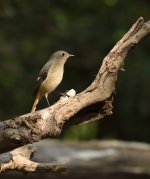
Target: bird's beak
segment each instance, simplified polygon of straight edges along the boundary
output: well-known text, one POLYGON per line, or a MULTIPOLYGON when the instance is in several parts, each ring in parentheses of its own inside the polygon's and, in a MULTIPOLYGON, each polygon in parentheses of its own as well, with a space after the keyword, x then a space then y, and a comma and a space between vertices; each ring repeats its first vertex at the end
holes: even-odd
POLYGON ((76 55, 70 54, 69 53, 69 57, 75 56, 76 55))

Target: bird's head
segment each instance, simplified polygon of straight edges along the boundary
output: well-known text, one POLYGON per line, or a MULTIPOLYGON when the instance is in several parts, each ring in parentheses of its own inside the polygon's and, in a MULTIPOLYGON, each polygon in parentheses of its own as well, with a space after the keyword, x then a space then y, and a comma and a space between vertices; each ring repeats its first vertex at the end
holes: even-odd
POLYGON ((72 55, 65 51, 61 50, 55 52, 51 55, 50 59, 52 60, 61 61, 65 63, 69 57, 70 57, 75 55, 72 55))

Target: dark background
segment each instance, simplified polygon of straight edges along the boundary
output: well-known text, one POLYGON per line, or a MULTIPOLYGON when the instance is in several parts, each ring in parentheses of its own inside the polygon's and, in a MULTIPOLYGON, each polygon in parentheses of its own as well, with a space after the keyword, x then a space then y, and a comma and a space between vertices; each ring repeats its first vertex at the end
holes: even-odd
MULTIPOLYGON (((142 15, 146 21, 150 19, 150 0, 144 0, 80 0, 73 1, 61 0, 62 1, 55 0, 51 1, 45 0, 1 0, 0 3, 0 119, 3 120, 16 116, 30 112, 33 101, 32 95, 35 81, 40 70, 49 57, 54 51, 62 49, 74 54, 75 58, 70 58, 65 66, 65 72, 63 81, 56 91, 61 93, 73 88, 78 92, 82 91, 91 83, 98 71, 103 59, 115 44, 128 30, 135 21, 142 15)), ((70 127, 64 130, 61 138, 72 139, 111 139, 111 138, 136 141, 150 142, 150 63, 150 39, 148 39, 137 46, 127 57, 125 63, 126 72, 120 72, 116 87, 116 94, 114 104, 114 112, 113 116, 104 119, 100 121, 94 122, 87 125, 70 127)), ((53 93, 49 98, 51 104, 58 100, 60 95, 53 93)), ((44 98, 37 109, 48 107, 44 98)))

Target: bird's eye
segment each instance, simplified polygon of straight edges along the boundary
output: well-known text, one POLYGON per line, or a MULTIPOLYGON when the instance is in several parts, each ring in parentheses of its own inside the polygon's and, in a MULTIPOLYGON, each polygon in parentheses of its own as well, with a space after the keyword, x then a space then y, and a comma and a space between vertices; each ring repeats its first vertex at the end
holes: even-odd
POLYGON ((66 55, 64 54, 66 53, 62 52, 62 56, 66 55))

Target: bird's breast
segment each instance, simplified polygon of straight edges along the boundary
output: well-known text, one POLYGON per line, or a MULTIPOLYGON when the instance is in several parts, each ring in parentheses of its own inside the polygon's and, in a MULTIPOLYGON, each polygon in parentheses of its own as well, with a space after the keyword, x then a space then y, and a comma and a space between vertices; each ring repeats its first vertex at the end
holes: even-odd
POLYGON ((43 81, 42 86, 41 86, 44 92, 50 93, 55 90, 58 85, 59 85, 62 80, 63 77, 64 67, 65 66, 57 64, 55 65, 56 64, 52 65, 48 72, 46 79, 43 81))

